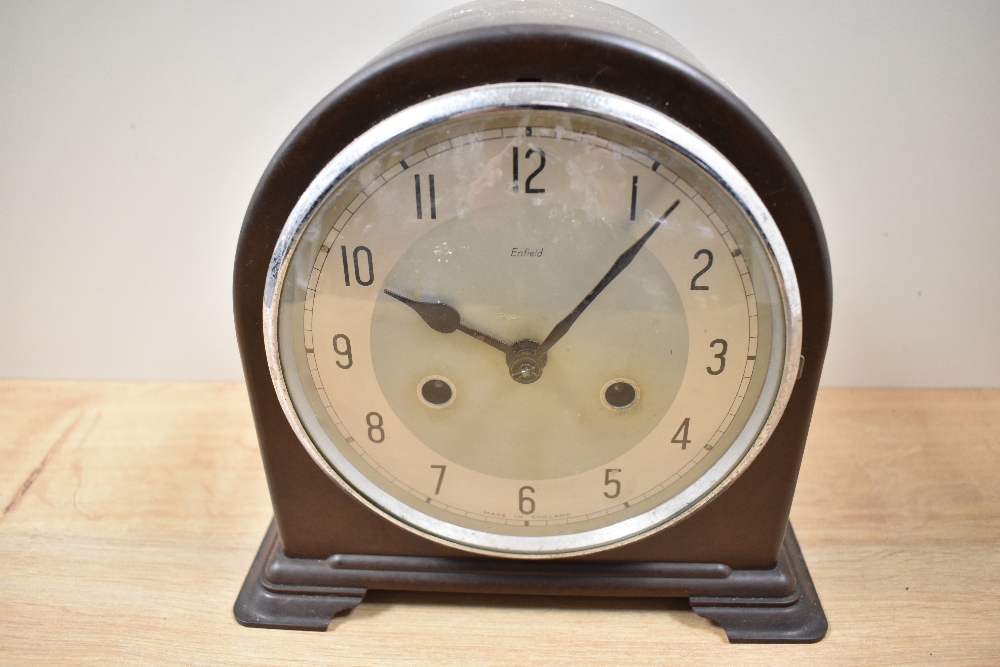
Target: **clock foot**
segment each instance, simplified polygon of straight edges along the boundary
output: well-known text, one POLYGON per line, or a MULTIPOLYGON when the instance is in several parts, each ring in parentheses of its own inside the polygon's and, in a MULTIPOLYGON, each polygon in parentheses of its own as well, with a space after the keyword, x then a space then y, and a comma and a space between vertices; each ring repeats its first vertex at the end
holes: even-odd
POLYGON ((530 563, 494 558, 449 558, 373 555, 334 555, 326 559, 294 559, 283 554, 276 526, 272 521, 236 602, 234 613, 240 624, 257 627, 324 631, 335 616, 349 612, 361 602, 368 589, 403 591, 588 596, 688 598, 695 613, 721 624, 732 643, 807 643, 821 640, 828 625, 797 541, 789 524, 777 564, 771 570, 735 570, 717 563, 547 561, 530 563))
POLYGON ((701 597, 691 596, 689 600, 693 610, 699 615, 716 622, 724 628, 730 643, 812 643, 820 641, 827 632, 828 624, 796 537, 789 522, 777 568, 787 567, 795 578, 795 591, 790 596, 773 598, 735 596, 727 597, 701 597))
POLYGON ((238 597, 234 609, 235 618, 241 625, 266 628, 325 631, 334 617, 351 612, 362 600, 366 589, 321 586, 310 586, 308 570, 326 566, 325 560, 289 559, 280 552, 280 542, 275 522, 272 520, 238 597), (298 560, 299 572, 289 572, 288 563, 298 560), (291 579, 298 580, 296 584, 275 583, 275 580, 291 579))

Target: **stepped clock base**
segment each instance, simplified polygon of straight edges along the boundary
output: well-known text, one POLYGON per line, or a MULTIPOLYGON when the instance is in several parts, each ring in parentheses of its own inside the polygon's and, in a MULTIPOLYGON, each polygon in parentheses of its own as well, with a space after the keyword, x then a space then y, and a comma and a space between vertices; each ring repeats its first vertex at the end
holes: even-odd
POLYGON ((792 528, 788 526, 777 565, 771 570, 734 570, 722 564, 641 562, 637 563, 602 563, 571 561, 526 562, 484 558, 441 558, 359 555, 334 555, 327 559, 299 559, 287 557, 282 551, 276 527, 272 520, 233 609, 237 621, 245 626, 324 631, 335 616, 347 613, 360 604, 368 590, 429 592, 638 597, 688 598, 694 612, 721 625, 732 643, 812 643, 824 638, 828 624, 792 528))

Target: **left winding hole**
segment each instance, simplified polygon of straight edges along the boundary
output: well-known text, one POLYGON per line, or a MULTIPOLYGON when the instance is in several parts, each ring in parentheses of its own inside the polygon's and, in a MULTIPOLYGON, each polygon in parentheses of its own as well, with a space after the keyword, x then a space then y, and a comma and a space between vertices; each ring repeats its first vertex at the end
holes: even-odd
POLYGON ((457 396, 457 390, 455 386, 451 381, 444 377, 435 375, 436 376, 429 376, 420 381, 417 388, 418 397, 427 406, 433 408, 443 408, 452 404, 457 396))

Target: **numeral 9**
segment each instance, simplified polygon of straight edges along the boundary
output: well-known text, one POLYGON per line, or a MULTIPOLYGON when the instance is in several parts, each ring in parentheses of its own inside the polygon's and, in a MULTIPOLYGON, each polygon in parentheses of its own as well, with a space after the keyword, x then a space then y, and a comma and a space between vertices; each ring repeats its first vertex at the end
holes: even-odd
POLYGON ((338 334, 333 337, 332 342, 333 348, 336 353, 341 356, 346 357, 346 365, 339 360, 336 361, 336 365, 342 369, 349 369, 353 364, 353 359, 350 340, 345 334, 338 334), (340 349, 338 345, 338 341, 343 341, 344 349, 340 349))

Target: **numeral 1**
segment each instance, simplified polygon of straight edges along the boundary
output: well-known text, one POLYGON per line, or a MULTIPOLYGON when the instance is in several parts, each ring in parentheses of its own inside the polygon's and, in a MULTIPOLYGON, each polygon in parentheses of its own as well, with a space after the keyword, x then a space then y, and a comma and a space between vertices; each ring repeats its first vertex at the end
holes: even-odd
POLYGON ((631 197, 630 218, 631 222, 635 220, 636 213, 637 191, 638 176, 633 176, 631 197))

